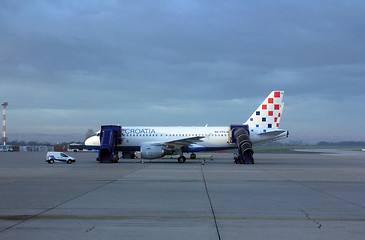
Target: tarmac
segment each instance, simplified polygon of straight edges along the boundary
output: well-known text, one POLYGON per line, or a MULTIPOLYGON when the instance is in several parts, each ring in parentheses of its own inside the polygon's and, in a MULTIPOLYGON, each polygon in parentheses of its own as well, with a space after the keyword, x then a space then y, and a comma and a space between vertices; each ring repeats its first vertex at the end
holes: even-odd
POLYGON ((352 154, 296 152, 288 153, 262 153, 254 154, 256 165, 237 165, 233 163, 233 153, 213 153, 213 161, 206 159, 204 166, 202 159, 190 160, 183 164, 179 164, 176 159, 159 159, 150 161, 122 160, 116 164, 101 164, 94 161, 98 153, 69 153, 77 159, 75 163, 70 165, 61 163, 49 164, 45 162, 45 153, 34 153, 15 152, 11 153, 0 153, 0 239, 131 239, 312 239, 365 239, 365 152, 352 154))

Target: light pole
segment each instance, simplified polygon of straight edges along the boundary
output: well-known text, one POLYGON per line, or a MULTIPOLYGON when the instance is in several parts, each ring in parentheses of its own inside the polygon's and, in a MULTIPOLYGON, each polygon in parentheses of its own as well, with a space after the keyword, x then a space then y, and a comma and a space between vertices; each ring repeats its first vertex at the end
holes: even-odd
POLYGON ((3 111, 3 144, 5 147, 6 143, 6 117, 5 110, 8 104, 8 102, 4 102, 2 103, 3 111))

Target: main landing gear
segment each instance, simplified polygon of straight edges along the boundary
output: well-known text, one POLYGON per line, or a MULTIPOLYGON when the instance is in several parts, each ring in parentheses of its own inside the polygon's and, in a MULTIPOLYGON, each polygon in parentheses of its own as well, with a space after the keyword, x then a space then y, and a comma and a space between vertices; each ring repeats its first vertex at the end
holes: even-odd
MULTIPOLYGON (((186 161, 186 157, 182 155, 181 154, 179 158, 178 156, 178 162, 181 163, 185 163, 186 161)), ((197 155, 195 153, 191 153, 190 155, 190 159, 196 159, 197 155)))
POLYGON ((185 156, 182 156, 178 157, 178 162, 181 163, 185 163, 186 159, 186 157, 185 156))

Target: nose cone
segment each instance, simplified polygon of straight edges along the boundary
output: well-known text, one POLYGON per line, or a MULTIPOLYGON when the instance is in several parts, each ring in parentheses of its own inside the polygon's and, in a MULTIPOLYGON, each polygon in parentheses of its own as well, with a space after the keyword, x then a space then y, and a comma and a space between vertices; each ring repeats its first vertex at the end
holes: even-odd
POLYGON ((85 146, 99 146, 100 144, 100 140, 98 136, 92 136, 85 140, 85 146))

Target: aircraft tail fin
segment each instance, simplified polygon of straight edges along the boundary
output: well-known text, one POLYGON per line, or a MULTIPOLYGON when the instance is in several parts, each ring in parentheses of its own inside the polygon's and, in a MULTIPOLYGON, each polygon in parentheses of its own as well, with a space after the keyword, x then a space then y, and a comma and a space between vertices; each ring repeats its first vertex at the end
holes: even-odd
POLYGON ((272 131, 279 128, 279 125, 284 105, 283 99, 284 91, 272 91, 256 110, 251 116, 245 123, 245 124, 249 125, 250 130, 258 129, 262 130, 260 132, 272 131))

